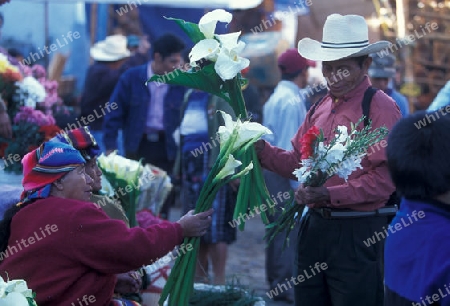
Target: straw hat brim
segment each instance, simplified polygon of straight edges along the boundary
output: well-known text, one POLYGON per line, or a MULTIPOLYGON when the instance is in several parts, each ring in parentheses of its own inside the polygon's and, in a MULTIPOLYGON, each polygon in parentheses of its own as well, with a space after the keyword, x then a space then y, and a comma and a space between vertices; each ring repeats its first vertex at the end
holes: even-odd
POLYGON ((300 55, 310 60, 317 61, 333 61, 342 59, 350 57, 356 57, 370 54, 376 52, 380 51, 389 47, 390 42, 386 41, 379 41, 362 48, 323 48, 321 42, 308 38, 304 38, 298 42, 298 51, 300 55))

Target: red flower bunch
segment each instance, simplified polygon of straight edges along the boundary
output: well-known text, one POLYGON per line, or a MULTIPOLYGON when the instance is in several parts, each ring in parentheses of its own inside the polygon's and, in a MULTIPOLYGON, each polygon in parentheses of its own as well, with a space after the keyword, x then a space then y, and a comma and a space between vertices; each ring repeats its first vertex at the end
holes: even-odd
POLYGON ((320 134, 320 130, 316 126, 312 126, 302 137, 300 140, 300 144, 301 146, 300 150, 301 154, 301 159, 307 159, 314 155, 314 146, 320 134))
POLYGON ((20 72, 18 71, 14 71, 11 69, 7 68, 5 72, 2 74, 2 78, 7 82, 15 82, 20 81, 22 80, 22 76, 20 72))

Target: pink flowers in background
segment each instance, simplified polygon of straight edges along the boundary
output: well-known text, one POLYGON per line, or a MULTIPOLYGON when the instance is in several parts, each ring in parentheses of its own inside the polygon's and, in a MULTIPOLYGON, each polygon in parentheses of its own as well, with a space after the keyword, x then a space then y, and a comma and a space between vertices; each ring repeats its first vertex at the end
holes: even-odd
POLYGON ((46 71, 44 67, 40 65, 33 65, 32 67, 24 66, 23 65, 22 70, 25 76, 30 76, 34 78, 44 87, 46 94, 45 99, 39 103, 39 107, 47 114, 51 114, 54 107, 58 108, 58 106, 62 106, 63 102, 61 98, 58 95, 58 82, 54 80, 47 79, 47 75, 46 71))
POLYGON ((37 125, 40 126, 55 125, 55 120, 52 115, 48 114, 48 115, 45 114, 41 111, 33 109, 32 107, 22 106, 19 111, 16 115, 14 119, 14 124, 18 124, 21 122, 32 123, 37 125))

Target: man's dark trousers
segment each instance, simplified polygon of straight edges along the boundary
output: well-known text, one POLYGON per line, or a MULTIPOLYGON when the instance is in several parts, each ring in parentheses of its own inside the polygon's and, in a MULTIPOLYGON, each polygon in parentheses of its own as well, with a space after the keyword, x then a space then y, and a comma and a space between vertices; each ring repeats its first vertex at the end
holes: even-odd
POLYGON ((302 306, 383 306, 383 258, 385 230, 387 226, 387 218, 378 216, 340 219, 327 219, 311 208, 301 223, 300 227, 295 264, 295 276, 304 275, 304 282, 297 281, 295 288, 295 305, 302 306), (315 269, 313 277, 311 270, 317 262, 320 264, 325 263, 327 268, 318 273, 315 269), (374 239, 371 243, 369 238, 374 239))

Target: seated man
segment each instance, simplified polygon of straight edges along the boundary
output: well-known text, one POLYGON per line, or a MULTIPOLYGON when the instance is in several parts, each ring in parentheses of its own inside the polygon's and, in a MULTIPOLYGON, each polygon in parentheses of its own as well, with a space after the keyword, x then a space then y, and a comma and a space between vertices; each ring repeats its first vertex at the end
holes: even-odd
POLYGON ((397 191, 403 198, 398 213, 386 230, 387 239, 385 246, 385 306, 435 305, 450 306, 450 161, 448 157, 450 153, 450 118, 446 116, 431 122, 422 127, 417 129, 417 122, 426 122, 429 115, 425 111, 420 111, 406 118, 400 120, 390 133, 387 150, 388 168, 397 191))

